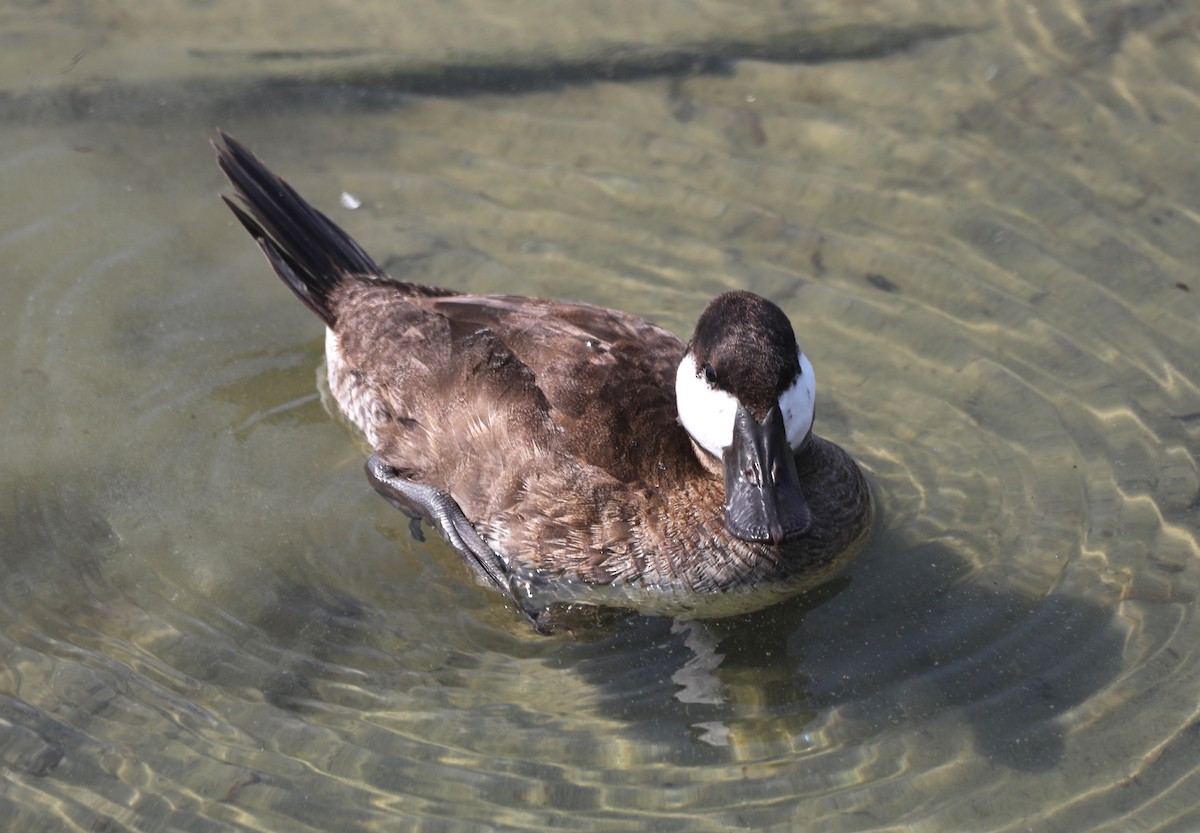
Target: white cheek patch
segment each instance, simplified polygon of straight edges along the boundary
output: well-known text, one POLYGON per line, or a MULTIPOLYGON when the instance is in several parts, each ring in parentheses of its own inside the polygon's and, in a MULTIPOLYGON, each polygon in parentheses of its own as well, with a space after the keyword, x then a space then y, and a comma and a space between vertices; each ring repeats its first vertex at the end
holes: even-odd
MULTIPOLYGON (((676 396, 680 421, 694 440, 713 456, 720 458, 732 441, 734 421, 738 405, 737 399, 727 392, 711 387, 703 376, 698 373, 693 357, 688 353, 681 361, 676 378, 676 396)), ((811 363, 801 351, 798 357, 801 371, 794 383, 780 395, 779 402, 789 445, 796 450, 808 434, 814 422, 815 396, 815 376, 811 363)))
POLYGON ((784 421, 788 441, 793 450, 797 449, 806 437, 814 422, 815 402, 815 376, 810 362, 801 351, 798 356, 801 371, 794 383, 779 396, 779 403, 784 421))
POLYGON ((698 374, 694 359, 689 353, 684 356, 677 371, 676 384, 677 407, 681 423, 696 442, 713 456, 721 458, 724 449, 732 443, 734 421, 738 403, 735 397, 723 391, 710 387, 706 379, 698 374))

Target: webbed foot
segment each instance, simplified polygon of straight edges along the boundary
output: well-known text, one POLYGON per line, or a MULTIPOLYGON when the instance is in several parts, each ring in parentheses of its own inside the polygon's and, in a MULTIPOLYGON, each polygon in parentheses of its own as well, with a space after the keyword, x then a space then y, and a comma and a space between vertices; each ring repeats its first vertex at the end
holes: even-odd
POLYGON ((528 609, 514 591, 506 562, 479 535, 449 492, 404 478, 397 470, 383 461, 377 453, 366 460, 365 469, 369 480, 375 489, 393 505, 411 518, 410 531, 419 540, 423 540, 419 526, 422 519, 437 529, 442 538, 462 555, 468 565, 476 575, 497 589, 519 608, 541 634, 547 632, 539 622, 540 611, 528 609))

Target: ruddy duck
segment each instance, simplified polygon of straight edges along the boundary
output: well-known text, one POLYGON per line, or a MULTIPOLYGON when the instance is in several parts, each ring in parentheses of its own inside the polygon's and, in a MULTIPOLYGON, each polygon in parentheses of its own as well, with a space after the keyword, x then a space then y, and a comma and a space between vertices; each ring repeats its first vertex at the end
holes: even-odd
POLYGON ((384 497, 411 517, 418 538, 420 519, 432 524, 481 579, 515 602, 536 624, 547 603, 570 600, 636 608, 645 613, 711 618, 756 610, 828 580, 860 551, 870 530, 871 500, 864 476, 847 452, 813 433, 815 376, 787 317, 774 303, 746 291, 725 292, 707 304, 688 343, 639 317, 586 304, 501 295, 472 295, 390 279, 358 244, 236 141, 222 132, 217 160, 245 207, 224 198, 284 283, 325 323, 328 384, 340 407, 375 449, 366 464, 368 479, 384 497))

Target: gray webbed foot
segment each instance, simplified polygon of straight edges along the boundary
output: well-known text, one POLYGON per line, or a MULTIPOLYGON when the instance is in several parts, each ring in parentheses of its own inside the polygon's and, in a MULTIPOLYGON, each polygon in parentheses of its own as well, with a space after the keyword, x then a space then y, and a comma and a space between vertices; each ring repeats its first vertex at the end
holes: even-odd
POLYGON ((442 538, 462 555, 473 572, 499 590, 523 612, 540 632, 544 632, 538 621, 539 611, 531 611, 514 595, 507 566, 503 560, 478 534, 452 496, 444 490, 406 479, 394 468, 386 464, 377 454, 373 454, 365 464, 366 473, 374 488, 394 506, 411 518, 410 531, 417 540, 425 540, 419 526, 422 519, 437 529, 442 538))

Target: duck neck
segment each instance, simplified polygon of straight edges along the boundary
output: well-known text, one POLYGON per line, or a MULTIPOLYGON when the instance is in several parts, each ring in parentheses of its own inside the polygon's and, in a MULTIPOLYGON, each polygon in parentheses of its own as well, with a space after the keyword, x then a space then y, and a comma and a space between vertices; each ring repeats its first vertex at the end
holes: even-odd
POLYGON ((689 440, 696 458, 702 468, 710 475, 718 481, 723 483, 723 461, 712 455, 692 438, 689 435, 689 440))

